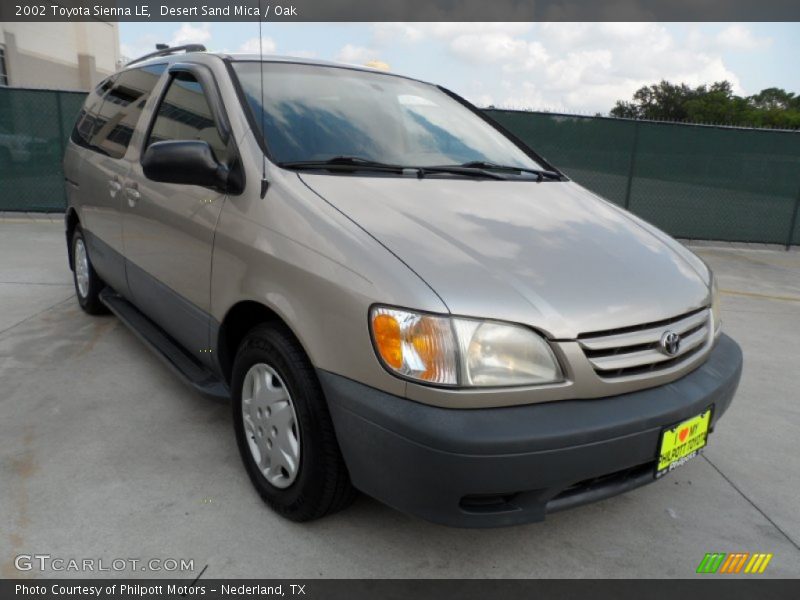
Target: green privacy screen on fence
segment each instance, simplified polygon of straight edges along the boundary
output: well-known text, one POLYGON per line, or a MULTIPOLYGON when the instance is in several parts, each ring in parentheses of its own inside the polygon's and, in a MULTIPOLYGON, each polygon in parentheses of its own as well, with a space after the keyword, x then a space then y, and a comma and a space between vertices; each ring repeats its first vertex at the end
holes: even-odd
POLYGON ((61 160, 64 145, 69 136, 75 119, 85 98, 85 93, 59 91, 0 88, 0 211, 64 211, 65 193, 61 160))
POLYGON ((776 243, 800 243, 800 218, 793 224, 794 213, 800 198, 800 132, 761 130, 614 119, 488 109, 488 114, 518 136, 581 185, 626 208, 674 236, 685 238, 776 243))
MULTIPOLYGON (((485 111, 584 187, 634 212, 674 236, 686 238, 800 244, 800 217, 794 218, 800 198, 800 132, 743 129, 501 110, 485 111)), ((63 211, 65 200, 60 156, 85 95, 75 92, 0 88, 0 210, 43 211, 63 211)))

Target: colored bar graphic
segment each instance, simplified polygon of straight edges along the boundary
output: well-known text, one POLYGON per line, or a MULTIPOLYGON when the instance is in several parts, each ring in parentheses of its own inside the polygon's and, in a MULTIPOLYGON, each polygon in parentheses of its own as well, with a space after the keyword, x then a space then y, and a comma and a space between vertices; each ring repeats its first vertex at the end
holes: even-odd
POLYGON ((768 564, 773 556, 773 554, 757 553, 753 555, 744 572, 747 573, 762 573, 765 571, 768 564))
POLYGON ((744 566, 747 559, 751 555, 748 553, 743 553, 741 557, 741 558, 736 566, 735 573, 738 573, 737 574, 741 571, 744 566))
POLYGON ((726 560, 719 571, 721 573, 738 573, 744 565, 746 560, 749 556, 749 553, 731 553, 726 560))
POLYGON ((696 570, 697 573, 703 573, 707 574, 712 573, 716 573, 726 556, 726 553, 707 553, 696 570))
POLYGON ((770 553, 753 553, 755 554, 736 552, 738 553, 706 553, 701 562, 697 568, 696 572, 700 574, 737 574, 741 573, 750 574, 759 574, 763 573, 774 555, 770 553))

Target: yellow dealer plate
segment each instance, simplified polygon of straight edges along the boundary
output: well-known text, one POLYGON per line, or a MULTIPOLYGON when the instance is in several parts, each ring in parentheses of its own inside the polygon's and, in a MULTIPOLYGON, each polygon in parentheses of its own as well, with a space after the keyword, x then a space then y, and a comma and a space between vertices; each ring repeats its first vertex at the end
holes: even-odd
POLYGON ((706 445, 711 416, 711 406, 701 414, 664 430, 661 437, 656 477, 660 477, 678 467, 697 455, 698 451, 706 445))

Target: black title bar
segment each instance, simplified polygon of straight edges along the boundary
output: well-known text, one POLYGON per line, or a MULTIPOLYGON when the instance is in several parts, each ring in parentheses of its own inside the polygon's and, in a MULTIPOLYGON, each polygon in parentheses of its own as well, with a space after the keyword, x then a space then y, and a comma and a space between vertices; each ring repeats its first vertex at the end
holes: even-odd
POLYGON ((313 580, 223 580, 219 579, 179 580, 119 579, 0 580, 0 597, 4 600, 84 600, 91 598, 107 600, 219 600, 230 598, 305 600, 513 600, 590 598, 594 600, 622 600, 626 599, 671 600, 678 598, 691 598, 737 600, 764 598, 779 600, 798 598, 800 583, 790 580, 771 580, 745 575, 735 578, 722 578, 711 575, 690 579, 654 580, 442 580, 313 580))
POLYGON ((707 22, 711 21, 758 22, 800 21, 800 1, 796 0, 379 0, 294 0, 283 2, 263 0, 1 0, 0 5, 0 21, 56 22, 61 21, 231 21, 336 22, 458 21, 463 22, 533 21, 608 21, 707 22))

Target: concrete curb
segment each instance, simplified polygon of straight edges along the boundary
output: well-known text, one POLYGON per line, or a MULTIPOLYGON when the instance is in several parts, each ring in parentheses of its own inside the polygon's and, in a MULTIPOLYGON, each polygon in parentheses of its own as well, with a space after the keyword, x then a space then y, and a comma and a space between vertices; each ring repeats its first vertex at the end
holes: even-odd
POLYGON ((788 248, 783 244, 764 243, 754 242, 732 242, 716 240, 701 240, 677 238, 681 243, 690 248, 703 249, 741 250, 756 251, 775 251, 795 253, 800 252, 800 246, 794 245, 788 248))
POLYGON ((44 213, 32 212, 0 211, 0 222, 8 223, 9 222, 19 222, 30 223, 34 222, 55 223, 64 224, 64 212, 58 212, 44 213))

